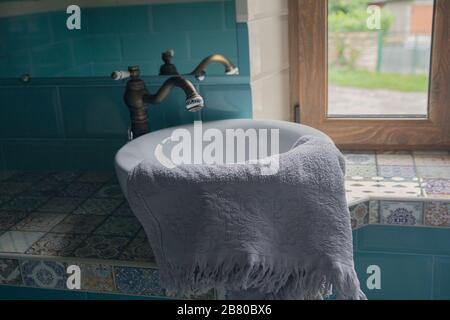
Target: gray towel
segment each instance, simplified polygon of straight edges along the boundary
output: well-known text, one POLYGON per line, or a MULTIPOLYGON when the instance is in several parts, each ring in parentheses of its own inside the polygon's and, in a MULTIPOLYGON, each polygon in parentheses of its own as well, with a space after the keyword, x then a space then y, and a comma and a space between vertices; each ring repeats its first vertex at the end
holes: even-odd
POLYGON ((307 136, 300 138, 291 150, 279 156, 279 173, 272 175, 260 175, 261 163, 252 163, 225 165, 182 165, 170 170, 162 166, 143 162, 132 171, 128 178, 128 195, 131 208, 144 227, 159 266, 162 285, 168 292, 187 295, 204 293, 212 288, 222 288, 232 291, 258 291, 273 299, 321 299, 332 291, 339 299, 364 299, 354 268, 350 217, 345 195, 344 181, 345 165, 343 156, 331 142, 325 139, 307 136))

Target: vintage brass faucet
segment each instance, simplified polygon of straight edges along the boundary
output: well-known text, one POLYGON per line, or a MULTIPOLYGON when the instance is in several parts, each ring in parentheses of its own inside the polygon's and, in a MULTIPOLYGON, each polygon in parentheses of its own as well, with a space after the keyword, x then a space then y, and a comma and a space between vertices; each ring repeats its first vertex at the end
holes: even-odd
POLYGON ((162 102, 168 95, 174 87, 179 87, 186 93, 186 99, 185 103, 187 111, 192 112, 198 111, 204 107, 204 100, 198 93, 192 83, 188 80, 180 76, 173 76, 165 81, 156 94, 150 94, 147 89, 143 80, 140 79, 140 71, 138 66, 129 66, 128 72, 118 71, 112 73, 112 78, 116 80, 124 79, 128 77, 131 77, 126 86, 126 90, 124 96, 124 100, 130 111, 131 125, 131 133, 129 136, 130 140, 149 133, 148 114, 147 110, 149 104, 157 104, 162 102))
POLYGON ((239 70, 229 59, 224 56, 220 54, 214 54, 207 57, 200 62, 200 63, 190 74, 195 76, 198 80, 203 81, 206 75, 206 70, 209 64, 214 63, 219 63, 225 66, 225 73, 228 75, 235 75, 239 74, 239 70))

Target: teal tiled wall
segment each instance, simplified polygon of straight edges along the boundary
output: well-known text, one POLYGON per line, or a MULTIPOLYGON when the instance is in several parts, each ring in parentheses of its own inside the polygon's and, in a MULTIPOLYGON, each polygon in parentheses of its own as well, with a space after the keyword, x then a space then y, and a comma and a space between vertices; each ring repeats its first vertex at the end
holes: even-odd
MULTIPOLYGON (((35 79, 26 84, 10 79, 0 80, 0 168, 14 170, 111 170, 113 166, 114 156, 118 149, 126 143, 129 120, 128 110, 123 101, 125 82, 117 82, 104 78, 62 78, 58 79, 35 79)), ((191 123, 195 120, 208 121, 235 118, 252 118, 251 97, 248 76, 212 76, 201 82, 197 82, 193 77, 189 77, 205 100, 205 108, 199 113, 188 113, 185 108, 185 96, 181 89, 175 88, 164 102, 149 109, 149 119, 151 131, 181 124, 191 123)), ((150 92, 155 92, 167 77, 143 77, 150 92)))
MULTIPOLYGON (((144 75, 157 75, 161 64, 161 52, 172 47, 176 52, 174 60, 180 73, 188 73, 206 56, 213 53, 223 53, 236 63, 240 65, 237 41, 238 33, 235 15, 235 0, 219 0, 189 3, 141 5, 91 8, 81 8, 81 30, 68 30, 66 26, 67 15, 65 10, 17 16, 0 17, 0 78, 11 77, 16 78, 25 73, 29 73, 35 77, 46 77, 67 76, 72 77, 95 76, 107 76, 114 70, 121 70, 130 65, 139 64, 144 75)), ((208 71, 209 74, 223 74, 223 68, 214 64, 208 71)))
POLYGON ((174 48, 176 52, 174 62, 181 73, 192 71, 202 58, 212 53, 223 53, 239 66, 240 76, 223 76, 223 66, 210 65, 207 79, 200 83, 190 77, 205 100, 206 108, 196 114, 186 112, 184 106, 184 94, 176 88, 163 104, 150 107, 149 118, 151 129, 156 130, 197 120, 207 121, 234 118, 252 118, 252 108, 249 75, 248 31, 245 24, 235 23, 235 0, 218 0, 188 3, 92 8, 82 8, 82 30, 69 31, 65 26, 67 15, 64 10, 56 12, 0 18, 0 170, 112 170, 115 152, 126 142, 129 119, 128 111, 123 102, 124 82, 114 82, 108 78, 112 70, 122 69, 133 64, 140 65, 149 90, 154 93, 166 78, 146 75, 156 75, 162 62, 160 56, 162 51, 168 48, 174 48), (19 75, 30 72, 33 79, 28 83, 20 83, 19 75))
POLYGON ((448 245, 450 241, 450 229, 446 228, 393 226, 379 225, 370 225, 354 231, 355 253, 355 265, 362 288, 369 299, 450 299, 450 250, 448 245), (366 283, 368 278, 367 268, 372 265, 380 266, 381 272, 381 289, 375 289, 369 290, 366 283))

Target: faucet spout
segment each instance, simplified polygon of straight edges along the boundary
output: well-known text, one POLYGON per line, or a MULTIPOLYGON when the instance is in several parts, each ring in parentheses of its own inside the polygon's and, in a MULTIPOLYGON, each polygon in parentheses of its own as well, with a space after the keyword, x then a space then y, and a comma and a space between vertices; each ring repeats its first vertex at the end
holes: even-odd
POLYGON ((158 104, 162 102, 169 94, 174 87, 178 87, 182 89, 187 97, 185 102, 187 111, 193 112, 199 110, 204 107, 204 102, 202 97, 198 93, 193 84, 188 80, 179 76, 175 76, 166 80, 157 92, 156 94, 144 94, 143 99, 144 103, 151 104, 158 104))
POLYGON ((214 54, 207 57, 200 62, 200 63, 190 74, 195 76, 200 81, 204 80, 206 74, 206 70, 210 63, 218 63, 222 64, 225 68, 225 73, 228 75, 234 75, 239 73, 239 69, 226 57, 220 54, 214 54))

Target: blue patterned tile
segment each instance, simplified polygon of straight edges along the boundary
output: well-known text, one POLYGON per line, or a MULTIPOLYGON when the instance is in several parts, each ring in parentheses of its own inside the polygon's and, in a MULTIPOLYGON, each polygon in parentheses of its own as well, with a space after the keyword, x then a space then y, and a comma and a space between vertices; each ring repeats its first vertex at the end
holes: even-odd
POLYGON ((0 261, 0 284, 15 285, 22 285, 22 278, 19 265, 19 261, 15 259, 5 259, 1 258, 0 261))
POLYGON ((443 195, 447 196, 450 195, 450 180, 444 179, 425 179, 424 182, 423 186, 424 190, 427 195, 443 195))
POLYGON ((92 235, 84 241, 82 245, 75 251, 75 256, 85 258, 115 259, 119 258, 125 246, 129 243, 129 239, 124 237, 105 236, 99 235, 92 235))
POLYGON ((69 234, 52 233, 48 233, 39 240, 32 245, 25 253, 34 255, 55 256, 69 257, 72 256, 75 250, 82 242, 86 236, 81 235, 69 234))
POLYGON ((377 164, 381 166, 389 166, 393 165, 400 166, 414 166, 414 162, 412 154, 408 152, 399 152, 393 151, 395 152, 388 152, 378 153, 377 156, 377 164))
POLYGON ((349 209, 350 212, 352 229, 354 229, 362 226, 366 224, 368 224, 369 216, 369 212, 368 203, 361 203, 359 204, 354 206, 349 209))
POLYGON ((413 166, 379 166, 378 169, 378 176, 384 177, 387 178, 395 178, 412 179, 417 177, 417 175, 413 166))
POLYGON ((380 201, 380 221, 382 224, 397 225, 407 225, 411 226, 423 224, 423 202, 408 202, 386 201, 380 201))
POLYGON ((369 178, 377 176, 377 170, 375 165, 347 165, 346 168, 346 177, 358 177, 369 178))
POLYGON ((81 279, 81 289, 86 290, 100 292, 110 292, 114 291, 114 284, 112 267, 108 265, 100 264, 86 264, 84 263, 80 264, 75 262, 71 264, 77 265, 80 267, 82 276, 81 279))
POLYGON ((131 237, 135 236, 141 227, 139 221, 134 217, 110 216, 95 232, 95 234, 104 235, 114 235, 126 237, 131 237))
POLYGON ((441 166, 417 166, 416 168, 418 176, 422 178, 433 179, 450 179, 450 169, 449 167, 441 166))
POLYGON ((23 211, 8 211, 0 210, 0 230, 8 230, 18 223, 20 221, 30 214, 30 213, 23 211))
POLYGON ((89 215, 108 215, 114 211, 121 204, 123 200, 122 199, 106 198, 91 198, 87 200, 76 209, 72 214, 89 215))
POLYGON ((72 182, 62 191, 61 191, 59 195, 63 197, 73 197, 86 198, 90 196, 96 192, 100 188, 102 184, 100 183, 92 183, 76 182, 72 182))
POLYGON ((450 227, 450 218, 449 205, 444 202, 437 202, 431 201, 433 202, 425 202, 424 215, 424 224, 428 226, 450 227))
POLYGON ((375 165, 375 154, 365 153, 348 152, 344 152, 344 156, 347 164, 350 165, 375 165))
POLYGON ((64 214, 59 214, 38 212, 34 212, 29 215, 13 227, 12 230, 25 231, 39 231, 46 232, 50 231, 53 227, 63 220, 65 216, 64 214))
POLYGON ((63 233, 88 234, 92 232, 104 221, 105 217, 101 216, 76 215, 75 215, 69 215, 51 230, 51 232, 59 233, 63 233))
POLYGON ((143 268, 121 267, 115 267, 114 269, 116 285, 117 291, 128 294, 146 295, 155 296, 164 296, 164 290, 160 287, 159 278, 159 273, 157 269, 143 268))
POLYGON ((62 289, 66 287, 66 268, 65 264, 59 262, 53 261, 26 260, 21 262, 21 268, 23 279, 24 285, 31 287, 47 288, 56 289, 62 289))
POLYGON ((43 204, 43 203, 47 201, 47 198, 39 197, 32 197, 24 195, 20 195, 6 203, 1 207, 3 210, 22 211, 30 212, 33 211, 43 204))
POLYGON ((48 202, 38 209, 38 211, 52 212, 59 213, 71 213, 86 199, 82 198, 74 198, 60 197, 51 198, 48 202))

